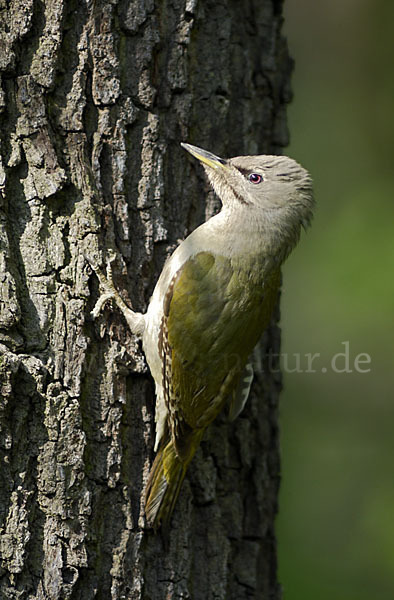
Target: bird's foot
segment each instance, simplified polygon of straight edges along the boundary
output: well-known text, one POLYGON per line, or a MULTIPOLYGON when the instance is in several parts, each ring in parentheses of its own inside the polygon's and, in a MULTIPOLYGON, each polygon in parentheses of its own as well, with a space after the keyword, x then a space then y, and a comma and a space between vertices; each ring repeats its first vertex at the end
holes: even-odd
POLYGON ((99 266, 88 259, 91 266, 98 278, 102 292, 95 305, 91 313, 94 318, 97 318, 106 303, 110 300, 114 300, 116 304, 123 314, 132 332, 137 335, 142 335, 145 324, 144 314, 133 312, 126 304, 115 287, 113 280, 111 263, 115 261, 115 256, 113 253, 107 258, 106 272, 106 276, 99 266))
POLYGON ((107 258, 106 272, 106 276, 100 267, 89 259, 90 264, 99 279, 101 294, 94 307, 91 313, 94 318, 97 318, 107 301, 114 299, 116 303, 118 293, 113 283, 112 268, 111 264, 115 259, 114 253, 107 258))

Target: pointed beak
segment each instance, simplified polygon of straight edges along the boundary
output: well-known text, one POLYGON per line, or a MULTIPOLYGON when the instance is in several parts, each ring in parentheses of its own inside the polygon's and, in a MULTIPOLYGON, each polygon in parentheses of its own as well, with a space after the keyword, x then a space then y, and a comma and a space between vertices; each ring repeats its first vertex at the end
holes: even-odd
POLYGON ((207 151, 195 146, 185 143, 181 143, 181 146, 201 162, 210 167, 214 169, 219 169, 227 168, 227 161, 207 151))

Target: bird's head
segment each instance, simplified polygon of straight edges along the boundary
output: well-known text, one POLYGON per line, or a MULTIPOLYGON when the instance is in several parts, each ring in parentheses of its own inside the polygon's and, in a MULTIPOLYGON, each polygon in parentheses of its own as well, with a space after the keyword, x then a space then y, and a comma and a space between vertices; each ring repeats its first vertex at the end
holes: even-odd
POLYGON ((242 208, 242 214, 246 216, 248 212, 257 223, 261 223, 264 230, 271 229, 288 233, 286 237, 293 238, 297 241, 301 227, 307 227, 311 221, 314 205, 312 182, 309 173, 294 160, 288 157, 272 155, 242 156, 227 159, 223 159, 195 146, 183 143, 182 146, 202 163, 213 187, 220 199, 225 209, 232 211, 238 211, 242 208))

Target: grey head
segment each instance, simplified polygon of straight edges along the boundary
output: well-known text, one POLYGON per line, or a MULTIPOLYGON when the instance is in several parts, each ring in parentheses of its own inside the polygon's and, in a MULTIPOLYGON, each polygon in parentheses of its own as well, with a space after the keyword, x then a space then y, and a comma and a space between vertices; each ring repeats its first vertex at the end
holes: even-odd
POLYGON ((189 144, 180 144, 202 163, 212 185, 226 210, 242 212, 243 218, 247 218, 248 213, 260 224, 262 229, 282 232, 284 236, 288 238, 289 245, 293 246, 298 240, 301 227, 306 228, 310 223, 313 214, 314 202, 312 180, 308 172, 294 160, 286 156, 268 155, 246 156, 240 156, 228 159, 224 159, 204 150, 189 144))

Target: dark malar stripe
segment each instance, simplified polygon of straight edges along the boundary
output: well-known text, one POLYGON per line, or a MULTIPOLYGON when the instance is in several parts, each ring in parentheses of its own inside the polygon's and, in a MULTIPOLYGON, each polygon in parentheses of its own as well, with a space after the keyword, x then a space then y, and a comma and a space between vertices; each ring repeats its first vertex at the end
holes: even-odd
POLYGON ((234 188, 230 186, 230 188, 232 191, 237 200, 242 204, 246 205, 250 205, 250 203, 245 200, 242 195, 237 192, 234 188))

